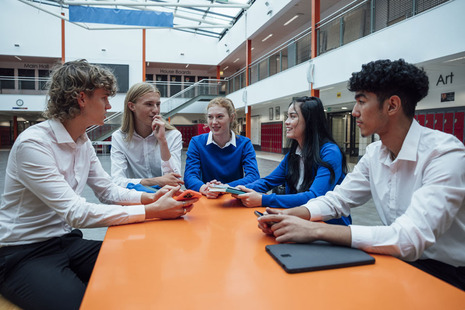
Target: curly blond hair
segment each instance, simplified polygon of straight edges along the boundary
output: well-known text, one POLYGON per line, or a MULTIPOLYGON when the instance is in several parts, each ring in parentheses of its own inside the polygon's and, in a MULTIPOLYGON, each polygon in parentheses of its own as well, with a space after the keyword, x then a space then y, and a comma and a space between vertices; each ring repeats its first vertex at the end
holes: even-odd
POLYGON ((102 88, 109 92, 109 96, 115 96, 117 89, 117 84, 116 79, 112 72, 108 69, 97 65, 89 64, 85 59, 75 61, 70 61, 56 67, 53 71, 47 84, 48 94, 47 107, 43 114, 47 118, 55 118, 62 122, 74 118, 82 112, 77 100, 80 93, 83 92, 91 96, 96 89, 102 88))

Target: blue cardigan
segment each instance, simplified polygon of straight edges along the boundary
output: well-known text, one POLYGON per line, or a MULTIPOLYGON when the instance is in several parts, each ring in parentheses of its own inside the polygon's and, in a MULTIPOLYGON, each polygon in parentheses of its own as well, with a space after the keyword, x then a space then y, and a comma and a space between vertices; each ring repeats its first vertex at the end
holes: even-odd
MULTIPOLYGON (((342 170, 342 155, 340 149, 336 144, 327 142, 320 148, 320 156, 322 160, 330 164, 334 170, 335 176, 334 182, 330 183, 330 170, 323 166, 319 166, 313 182, 307 191, 298 193, 291 191, 286 179, 288 168, 289 152, 274 171, 266 177, 245 185, 245 186, 258 192, 265 193, 275 187, 281 185, 285 184, 286 191, 284 195, 271 194, 262 196, 262 206, 281 208, 291 208, 303 205, 313 198, 326 194, 327 191, 333 190, 336 185, 341 183, 345 176, 342 170)), ((342 224, 347 225, 351 223, 350 215, 349 218, 344 218, 331 220, 327 223, 342 224)))
POLYGON ((238 185, 250 183, 260 178, 255 152, 250 139, 242 136, 236 136, 236 146, 230 145, 222 149, 213 143, 206 145, 208 137, 208 133, 193 137, 190 142, 188 148, 184 175, 185 187, 199 192, 201 186, 207 182, 215 179, 223 183, 233 187, 238 185))

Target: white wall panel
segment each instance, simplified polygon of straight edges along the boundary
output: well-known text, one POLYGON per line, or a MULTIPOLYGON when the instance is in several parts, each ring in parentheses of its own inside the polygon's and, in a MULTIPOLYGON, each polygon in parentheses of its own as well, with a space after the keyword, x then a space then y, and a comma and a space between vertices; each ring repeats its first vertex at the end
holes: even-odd
MULTIPOLYGON (((15 0, 2 0, 0 6, 1 15, 0 22, 0 55, 30 56, 47 57, 61 57, 61 19, 15 0), (19 44, 19 47, 15 47, 14 44, 19 44)), ((55 12, 60 13, 58 7, 55 12)))

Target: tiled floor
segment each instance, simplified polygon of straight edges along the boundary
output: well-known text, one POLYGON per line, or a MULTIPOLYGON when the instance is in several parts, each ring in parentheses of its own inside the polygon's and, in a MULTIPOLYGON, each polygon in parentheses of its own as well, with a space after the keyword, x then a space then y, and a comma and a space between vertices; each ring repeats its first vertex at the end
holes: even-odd
MULTIPOLYGON (((379 225, 381 222, 375 209, 371 199, 368 203, 352 210, 353 223, 363 225, 379 225)), ((268 175, 272 170, 276 168, 279 163, 284 157, 284 155, 265 152, 257 152, 257 161, 261 177, 268 175)), ((9 150, 0 150, 0 169, 3 173, 0 174, 0 193, 3 194, 4 188, 4 178, 7 160, 9 154, 9 150)), ((89 239, 99 240, 103 240, 106 232, 106 228, 94 228, 90 229, 83 229, 85 237, 89 239)), ((82 195, 90 202, 99 203, 98 199, 94 195, 92 190, 87 186, 82 195)), ((104 169, 109 173, 111 164, 109 155, 98 155, 104 169)), ((183 150, 182 157, 182 169, 184 172, 185 157, 185 153, 183 150)), ((353 167, 354 163, 350 163, 349 167, 350 171, 353 167)))

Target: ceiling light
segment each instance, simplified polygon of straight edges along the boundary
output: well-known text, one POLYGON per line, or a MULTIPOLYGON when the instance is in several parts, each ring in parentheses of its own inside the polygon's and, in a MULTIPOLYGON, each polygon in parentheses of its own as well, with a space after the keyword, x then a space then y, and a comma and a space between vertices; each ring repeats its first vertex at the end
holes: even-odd
POLYGON ((15 58, 21 61, 23 60, 18 56, 14 56, 15 58))
POLYGON ((261 41, 264 42, 268 39, 274 35, 272 34, 270 34, 261 41))
POLYGON ((235 63, 240 60, 238 59, 240 58, 237 58, 237 59, 232 62, 235 63))
POLYGON ((464 56, 462 57, 461 57, 445 61, 443 62, 445 63, 452 62, 460 60, 465 59, 465 56, 464 56))
POLYGON ((230 67, 228 66, 226 66, 223 70, 225 71, 226 70, 230 67))
POLYGON ((187 64, 186 67, 187 69, 189 66, 189 64, 187 64))
POLYGON ((341 107, 342 110, 347 110, 347 107, 343 106, 345 107, 341 107))
POLYGON ((303 14, 298 14, 296 15, 290 19, 285 23, 284 22, 283 26, 286 26, 296 19, 301 15, 303 14))

